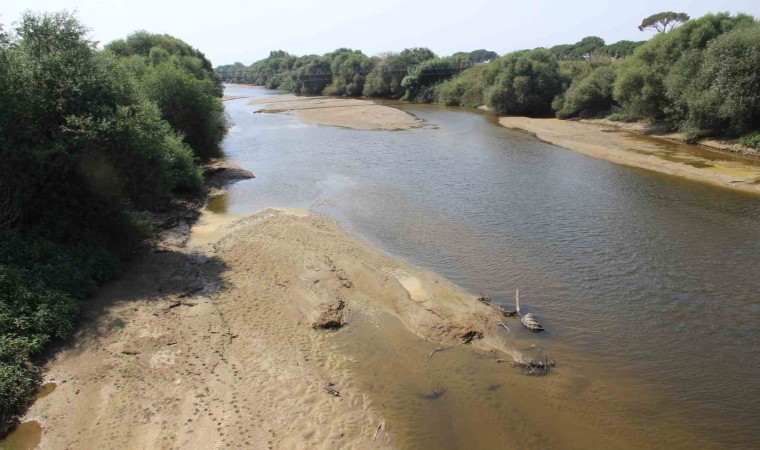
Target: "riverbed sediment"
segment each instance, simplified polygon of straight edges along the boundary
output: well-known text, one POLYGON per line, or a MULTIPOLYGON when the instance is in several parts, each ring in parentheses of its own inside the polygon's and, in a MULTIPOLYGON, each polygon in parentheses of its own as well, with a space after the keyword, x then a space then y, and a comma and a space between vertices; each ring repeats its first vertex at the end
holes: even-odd
POLYGON ((749 193, 760 194, 760 163, 749 157, 738 156, 725 151, 704 149, 684 143, 678 143, 655 137, 651 137, 605 123, 592 123, 554 119, 537 119, 525 117, 500 117, 499 122, 502 126, 527 132, 546 142, 596 158, 608 160, 616 163, 663 173, 749 193))
POLYGON ((72 346, 55 356, 45 377, 59 386, 54 395, 36 401, 25 418, 43 424, 42 448, 206 448, 244 444, 250 448, 384 448, 392 446, 390 435, 381 428, 384 420, 351 373, 352 360, 332 345, 330 331, 316 329, 321 309, 339 301, 344 303, 346 327, 355 327, 350 314, 389 314, 401 320, 416 335, 445 346, 457 346, 481 338, 483 347, 509 350, 495 325, 499 323, 491 308, 437 276, 399 262, 350 237, 332 221, 300 211, 270 209, 223 224, 212 240, 194 235, 187 246, 181 245, 144 255, 130 265, 126 276, 106 287, 87 304, 86 319, 72 346), (411 282, 416 288, 411 292, 404 288, 411 282))
POLYGON ((309 97, 290 95, 283 95, 275 98, 255 99, 248 104, 267 104, 258 112, 267 113, 283 113, 294 114, 303 122, 308 124, 334 126, 364 130, 382 130, 391 131, 406 130, 422 126, 423 121, 400 109, 366 100, 349 98, 309 97))

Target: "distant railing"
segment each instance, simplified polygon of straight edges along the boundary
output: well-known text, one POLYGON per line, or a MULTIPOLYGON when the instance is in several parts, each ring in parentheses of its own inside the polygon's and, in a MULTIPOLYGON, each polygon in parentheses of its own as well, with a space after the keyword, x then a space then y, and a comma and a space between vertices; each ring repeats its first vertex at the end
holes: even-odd
MULTIPOLYGON (((483 63, 474 63, 470 61, 463 61, 456 63, 447 62, 438 64, 398 65, 392 66, 388 65, 384 65, 368 68, 364 68, 346 69, 339 72, 338 75, 347 76, 352 76, 358 74, 366 77, 369 73, 378 68, 381 73, 402 73, 410 75, 454 75, 461 72, 466 69, 483 63)), ((281 73, 273 70, 265 71, 256 70, 246 67, 246 68, 220 72, 223 81, 240 82, 247 80, 254 72, 257 76, 264 75, 267 79, 281 73)), ((331 68, 319 67, 313 67, 305 70, 302 75, 312 79, 332 79, 336 74, 331 68)))

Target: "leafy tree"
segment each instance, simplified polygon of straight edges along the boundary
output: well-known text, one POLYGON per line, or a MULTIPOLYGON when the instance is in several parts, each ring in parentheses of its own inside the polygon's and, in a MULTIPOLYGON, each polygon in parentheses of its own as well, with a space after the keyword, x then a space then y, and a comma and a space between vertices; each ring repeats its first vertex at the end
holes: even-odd
POLYGON ((435 58, 436 56, 433 52, 426 48, 410 48, 396 54, 394 53, 384 55, 377 61, 374 67, 367 77, 365 87, 363 94, 370 97, 387 97, 397 99, 402 97, 406 94, 406 90, 402 85, 403 79, 418 65, 425 61, 435 58))
POLYGON ((464 58, 468 59, 471 63, 476 64, 488 63, 495 59, 499 56, 496 52, 483 49, 481 49, 468 52, 459 52, 452 55, 452 56, 457 57, 464 58))
POLYGON ((407 76, 402 79, 402 88, 406 91, 402 99, 409 100, 414 100, 424 102, 430 102, 434 100, 434 92, 431 88, 434 84, 448 79, 464 70, 472 65, 469 59, 469 55, 456 55, 448 57, 427 59, 413 68, 407 76))
POLYGON ((627 115, 637 118, 666 118, 668 110, 675 100, 672 96, 668 96, 664 82, 671 70, 678 65, 679 60, 685 55, 705 49, 711 40, 736 28, 755 24, 754 18, 743 14, 732 16, 727 13, 709 14, 698 19, 690 20, 669 32, 658 34, 635 50, 633 55, 621 61, 615 86, 614 95, 615 99, 626 111, 627 115))
POLYGON ((549 50, 560 60, 582 60, 590 58, 594 53, 605 46, 605 42, 602 38, 594 36, 589 36, 576 43, 571 45, 568 44, 555 46, 549 50))
POLYGON ((553 104, 557 117, 566 118, 578 116, 591 117, 608 110, 615 104, 612 95, 616 72, 613 65, 607 64, 595 68, 586 76, 575 79, 566 92, 555 99, 553 104))
MULTIPOLYGON (((87 36, 88 31, 72 14, 63 13, 37 15, 25 13, 12 32, 4 35, 0 48, 0 180, 2 187, 0 207, 12 205, 11 227, 5 219, 0 227, 0 423, 0 429, 23 400, 31 394, 38 379, 32 360, 48 341, 70 335, 81 301, 112 271, 115 259, 110 252, 135 236, 129 219, 135 210, 160 205, 179 189, 199 189, 202 179, 190 148, 162 117, 158 106, 146 96, 134 72, 111 52, 101 52, 87 36)), ((147 54, 125 56, 132 63, 142 63, 142 59, 165 60, 166 53, 158 49, 147 54)), ((207 76, 201 81, 188 74, 194 81, 214 84, 207 76)))
POLYGON ((760 128, 760 54, 760 26, 756 23, 751 26, 739 27, 711 41, 705 52, 693 53, 683 59, 667 79, 668 97, 678 99, 682 109, 679 116, 681 129, 692 135, 697 135, 702 130, 720 130, 728 134, 740 135, 760 128))
MULTIPOLYGON (((218 96, 222 96, 221 81, 219 75, 214 71, 211 63, 203 53, 178 38, 165 34, 154 34, 144 31, 138 31, 129 35, 126 39, 113 41, 105 48, 120 57, 126 57, 138 55, 149 59, 151 52, 159 52, 166 59, 169 55, 173 56, 178 64, 198 78, 211 80, 217 87, 218 96)), ((151 61, 155 63, 164 61, 151 61)))
POLYGON ((117 40, 107 45, 106 50, 122 59, 123 64, 137 75, 147 96, 158 105, 163 116, 193 149, 195 155, 204 161, 221 154, 220 144, 227 131, 227 122, 223 107, 219 98, 222 92, 219 75, 211 68, 211 64, 202 53, 183 41, 168 35, 151 34, 142 31, 131 34, 124 40, 117 40))
POLYGON ((332 83, 326 89, 326 94, 331 95, 360 96, 363 91, 366 74, 371 70, 371 60, 359 50, 355 51, 348 49, 340 49, 329 54, 325 55, 331 62, 330 68, 332 73, 332 83))
POLYGON ((484 102, 483 94, 485 89, 484 73, 487 68, 485 65, 479 65, 468 69, 448 80, 443 81, 435 85, 435 102, 451 106, 461 106, 476 107, 482 105, 484 102))
POLYGON ((220 144, 227 131, 227 121, 222 103, 215 95, 215 87, 209 79, 197 79, 189 72, 169 61, 149 66, 140 79, 145 92, 150 99, 156 102, 164 118, 184 137, 184 141, 192 148, 196 156, 204 160, 221 155, 220 144))
POLYGON ((314 55, 306 55, 298 58, 292 68, 291 78, 293 81, 293 91, 300 94, 315 95, 322 94, 326 87, 331 83, 332 79, 331 63, 329 59, 325 57, 314 55))
POLYGON ((615 59, 621 59, 632 55, 637 48, 642 45, 646 41, 638 41, 622 40, 615 43, 596 49, 594 53, 598 56, 606 56, 615 59))
POLYGON ((491 61, 495 59, 499 56, 496 52, 483 49, 478 49, 480 50, 475 50, 469 53, 469 59, 472 63, 477 64, 486 63, 491 61))
POLYGON ((685 13, 678 13, 670 11, 665 12, 661 12, 650 16, 642 20, 641 24, 638 27, 640 31, 644 31, 646 29, 651 29, 655 30, 659 33, 664 33, 672 29, 678 25, 689 20, 689 15, 685 13))
POLYGON ((487 91, 485 95, 486 103, 495 113, 506 115, 524 115, 538 117, 544 117, 553 115, 551 104, 556 95, 561 94, 563 83, 562 75, 557 59, 549 50, 542 49, 515 52, 504 56, 491 63, 489 68, 484 75, 493 79, 493 84, 487 91))

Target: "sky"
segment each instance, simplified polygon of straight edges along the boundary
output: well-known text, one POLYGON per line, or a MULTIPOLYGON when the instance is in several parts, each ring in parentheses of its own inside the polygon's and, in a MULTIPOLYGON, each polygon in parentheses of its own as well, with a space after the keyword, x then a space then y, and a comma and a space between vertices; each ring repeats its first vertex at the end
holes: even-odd
POLYGON ((326 53, 340 47, 359 49, 369 55, 412 47, 428 47, 440 56, 483 48, 502 54, 516 50, 576 42, 588 35, 600 36, 609 44, 623 39, 642 40, 649 38, 654 32, 640 32, 637 27, 643 18, 661 11, 685 12, 695 18, 710 12, 728 11, 732 13, 745 12, 760 18, 760 0, 622 0, 598 1, 584 0, 458 0, 368 0, 284 0, 227 0, 221 1, 161 0, 1 0, 0 23, 8 25, 17 20, 26 9, 36 12, 74 11, 82 22, 91 29, 91 38, 104 43, 124 37, 135 30, 172 34, 204 52, 215 65, 228 64, 238 61, 247 65, 268 55, 270 50, 282 49, 297 55, 326 53))

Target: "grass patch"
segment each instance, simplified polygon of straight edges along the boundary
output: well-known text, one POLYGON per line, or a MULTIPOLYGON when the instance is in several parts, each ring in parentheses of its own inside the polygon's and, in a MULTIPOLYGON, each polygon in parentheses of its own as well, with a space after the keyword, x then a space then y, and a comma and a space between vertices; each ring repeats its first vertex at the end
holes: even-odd
POLYGON ((756 130, 748 134, 743 135, 739 139, 740 144, 751 148, 760 149, 760 130, 756 130))
POLYGON ((83 299, 111 274, 115 265, 115 258, 97 245, 89 243, 65 246, 38 236, 0 232, 0 323, 0 423, 7 423, 34 393, 39 380, 39 373, 33 362, 50 340, 70 337, 83 299))

